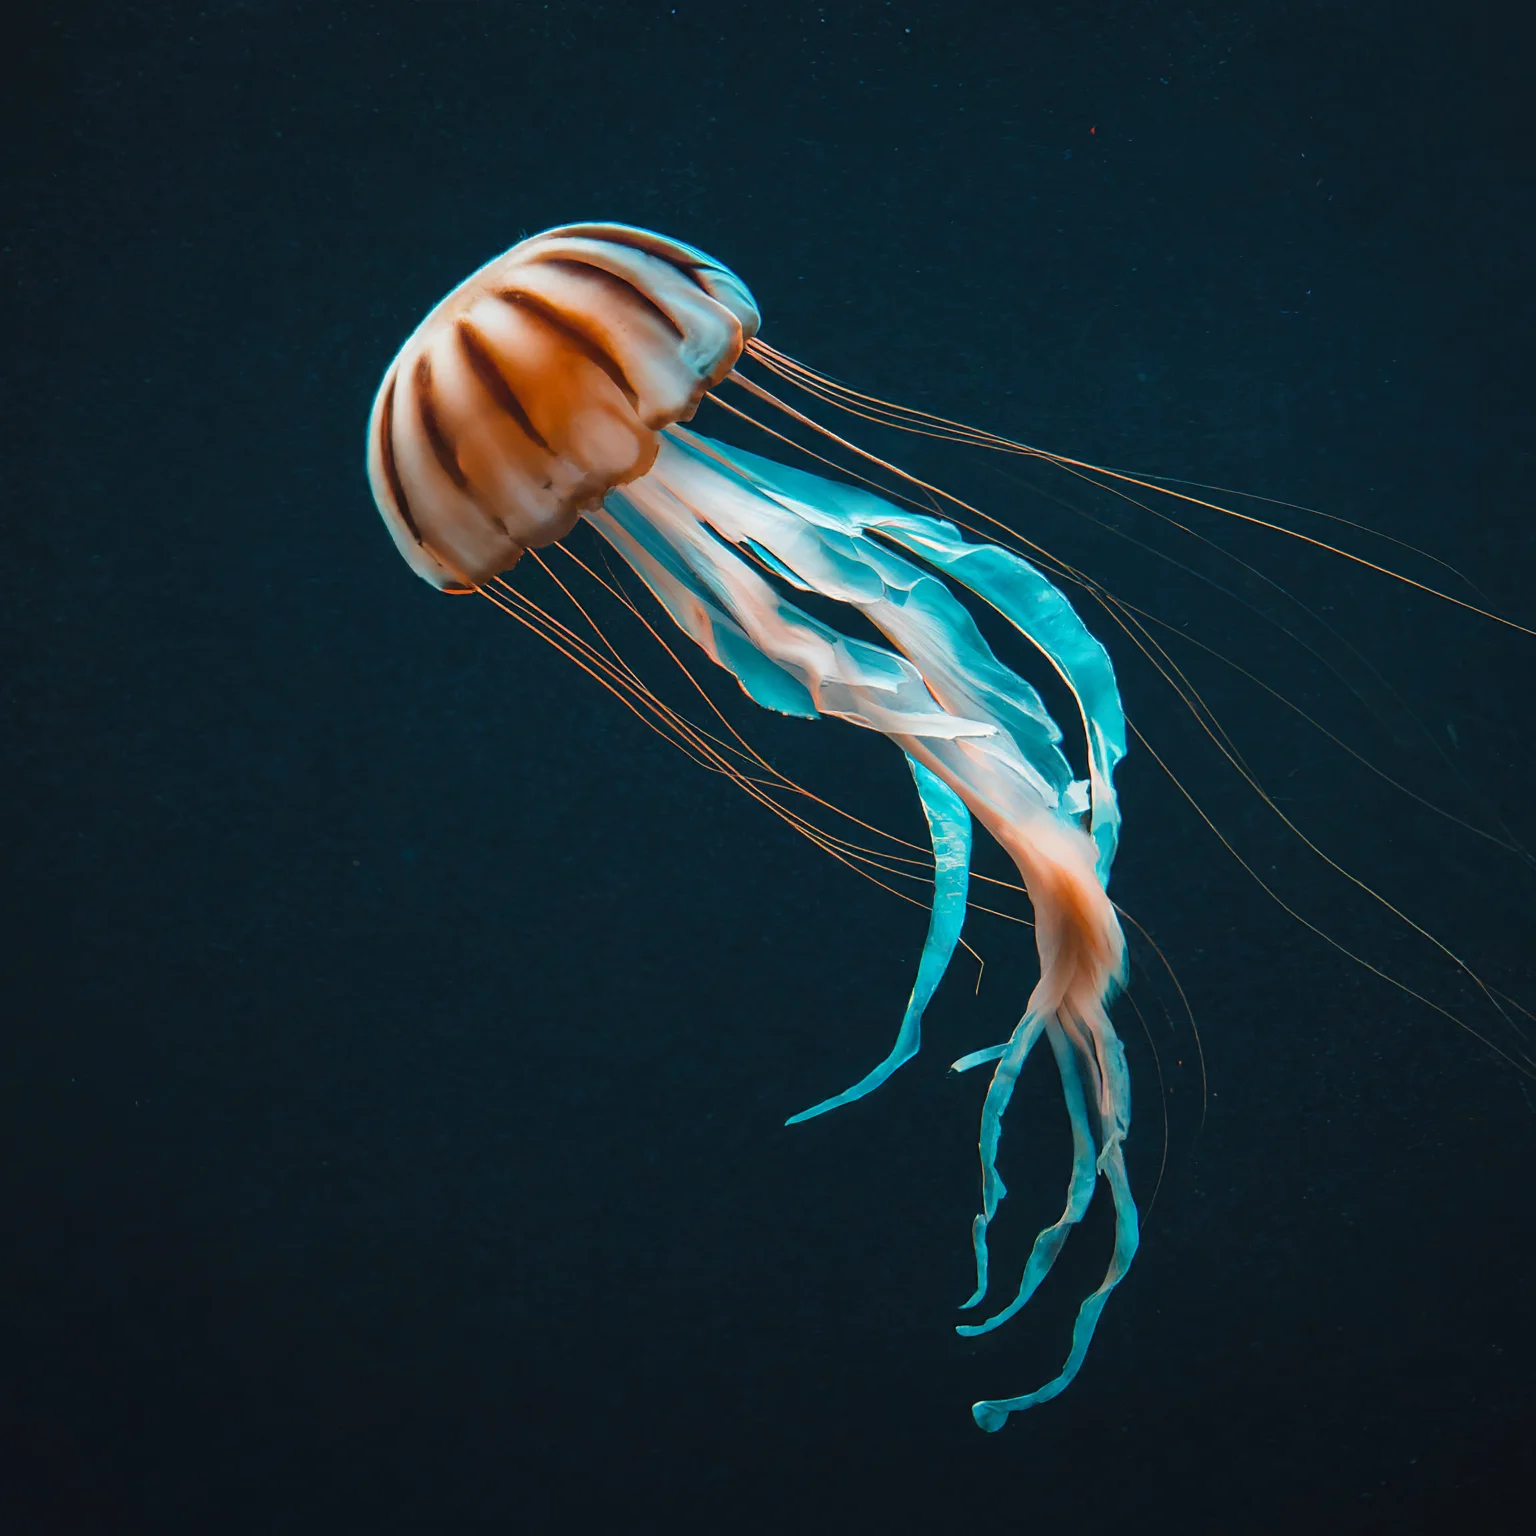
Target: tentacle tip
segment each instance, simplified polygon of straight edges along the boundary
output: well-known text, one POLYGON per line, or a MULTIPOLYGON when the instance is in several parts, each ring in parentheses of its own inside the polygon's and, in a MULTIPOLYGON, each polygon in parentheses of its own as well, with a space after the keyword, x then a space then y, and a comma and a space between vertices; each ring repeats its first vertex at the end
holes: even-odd
POLYGON ((994 1433, 1003 1427, 1009 1415, 1007 1410, 990 1401, 981 1401, 972 1405, 971 1413, 978 1427, 987 1433, 994 1433))
POLYGON ((837 1105, 832 1101, 825 1101, 806 1110, 800 1112, 788 1118, 783 1124, 787 1127, 794 1126, 818 1117, 837 1105))
POLYGON ((989 1331, 986 1327, 978 1325, 958 1324, 955 1328, 956 1333, 963 1337, 974 1337, 979 1336, 989 1331))

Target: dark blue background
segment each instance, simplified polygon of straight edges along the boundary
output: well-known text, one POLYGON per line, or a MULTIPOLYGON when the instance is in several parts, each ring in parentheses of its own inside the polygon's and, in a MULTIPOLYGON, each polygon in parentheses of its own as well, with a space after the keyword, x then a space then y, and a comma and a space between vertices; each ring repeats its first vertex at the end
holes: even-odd
MULTIPOLYGON (((1267 901, 1141 751, 1122 770, 1127 832, 1114 893, 1159 939, 1194 1006, 1211 1089, 1203 1116, 1194 1036, 1152 959, 1136 951, 1148 1035, 1121 1006, 1139 1096, 1130 1170, 1144 1204, 1168 1159, 1141 1253, 1070 1393, 991 1438, 971 1426, 970 1400, 1029 1389, 1054 1370, 1109 1243, 1097 1211, 1036 1303, 1000 1335, 963 1342, 949 1328, 968 1290, 980 1077, 945 1077, 947 1060, 1006 1034, 1031 981, 1027 935, 977 919, 987 978, 961 963, 931 1013, 928 1050, 872 1100, 791 1131, 782 1119, 855 1078, 884 1051, 910 984, 923 918, 837 866, 658 741, 570 665, 484 605, 440 599, 407 573, 378 524, 362 472, 363 425, 380 372, 429 304, 519 234, 569 220, 616 217, 691 240, 741 271, 762 302, 769 341, 859 386, 1092 460, 1231 485, 1353 518, 1458 563, 1498 611, 1532 622, 1529 43, 1508 5, 913 3, 231 4, 39 8, 5 43, 2 505, 5 529, 4 1395, 8 1520, 25 1530, 760 1529, 1015 1529, 1515 1528, 1532 1476, 1534 1085, 1455 1025, 1340 957, 1267 901)), ((1248 667, 1456 814, 1529 840, 1532 640, 1281 539, 1236 529, 1233 544, 1316 607, 1394 681, 1425 732, 1389 731, 1277 630, 1051 497, 1196 559, 1177 535, 1062 482, 905 442, 900 452, 1248 667)), ((1179 650, 1246 755, 1307 832, 1528 1006, 1533 1000, 1529 868, 1398 796, 1217 660, 1179 650)), ((1093 613, 1115 652, 1130 712, 1233 841, 1307 917, 1507 1050, 1519 1042, 1450 964, 1296 845, 1209 750, 1148 667, 1093 613)), ((733 711, 785 768, 908 836, 920 825, 898 757, 851 727, 777 721, 733 711)), ((1068 1145, 1051 1073, 1040 1063, 1009 1118, 1002 1272, 1060 1195, 1068 1145)), ((602 617, 659 684, 665 663, 609 604, 602 617)), ((1414 576, 1455 579, 1400 550, 1414 576)))

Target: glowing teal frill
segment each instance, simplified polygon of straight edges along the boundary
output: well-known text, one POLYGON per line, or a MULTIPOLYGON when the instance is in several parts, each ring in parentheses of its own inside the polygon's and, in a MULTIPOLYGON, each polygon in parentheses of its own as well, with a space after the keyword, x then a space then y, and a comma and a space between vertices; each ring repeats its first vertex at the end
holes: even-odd
MULTIPOLYGON (((868 491, 793 469, 674 427, 667 431, 650 474, 612 493, 588 519, 640 577, 674 620, 763 707, 810 719, 826 713, 884 732, 906 751, 930 831, 936 872, 929 927, 910 998, 889 1054, 857 1083, 790 1118, 792 1125, 855 1101, 877 1088, 919 1049, 922 1018, 959 942, 967 902, 972 826, 966 798, 997 808, 1018 823, 1086 830, 1098 885, 1107 885, 1120 829, 1112 775, 1125 750, 1124 718, 1110 659, 1059 589, 1026 559, 994 544, 969 542, 947 521, 902 510, 868 491), (1082 712, 1089 778, 1078 782, 1060 748, 1061 733, 1034 688, 999 660, 942 576, 970 589, 1030 640, 1066 683, 1082 712), (894 643, 894 650, 843 634, 794 604, 770 578, 856 607, 894 643)), ((1038 1235, 1016 1296, 1001 1312, 957 1331, 969 1337, 996 1329, 1028 1302, 1087 1208, 1101 1173, 1109 1186, 1117 1220, 1114 1252, 1103 1283, 1080 1305, 1067 1362, 1055 1378, 1029 1395, 974 1404, 975 1421, 986 1430, 1064 1390, 1080 1368, 1106 1300, 1135 1255, 1139 1229, 1122 1156, 1131 1110, 1124 1050, 1107 1018, 1105 995, 1087 1023, 1027 1012, 1008 1041, 961 1058, 956 1071, 996 1062, 980 1123, 983 1207, 973 1226, 978 1286, 965 1307, 978 1306, 988 1291, 987 1229, 1006 1190, 996 1167, 1003 1115, 1027 1056, 1043 1034, 1052 1047, 1071 1124, 1075 1157, 1062 1217, 1038 1235)))

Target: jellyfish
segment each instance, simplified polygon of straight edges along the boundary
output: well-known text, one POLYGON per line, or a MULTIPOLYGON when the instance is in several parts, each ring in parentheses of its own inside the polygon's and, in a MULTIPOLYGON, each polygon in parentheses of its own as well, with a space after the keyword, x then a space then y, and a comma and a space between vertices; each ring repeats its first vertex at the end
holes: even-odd
MULTIPOLYGON (((974 1312, 989 1296, 988 1233, 1007 1190, 997 1168, 1005 1113, 1026 1060, 1043 1039, 1055 1060, 1074 1147, 1062 1215, 1038 1234, 1013 1297, 959 1334, 987 1334, 1021 1311, 1043 1280, 1104 1180, 1113 1206, 1115 1241, 1103 1282, 1081 1302, 1060 1373, 1027 1394, 973 1404, 973 1419, 985 1431, 1061 1393, 1079 1372, 1104 1306, 1138 1250, 1138 1215, 1124 1165, 1131 1093, 1125 1052, 1109 1011, 1127 976, 1127 944, 1107 888, 1121 827, 1113 779, 1127 744, 1112 661, 1053 579, 1016 549, 848 476, 836 479, 710 439, 683 425, 727 379, 808 426, 815 422, 736 369, 743 354, 829 398, 842 389, 760 341, 758 306, 739 276, 695 248, 639 228, 607 223, 562 226, 524 240, 467 278, 427 315, 388 368, 372 407, 366 465, 377 505, 401 555, 418 575, 444 593, 477 593, 520 613, 512 572, 524 555, 560 541, 584 518, 679 628, 760 707, 806 720, 829 716, 884 735, 905 755, 932 841, 933 885, 928 927, 909 1000, 888 1055, 857 1082, 789 1118, 790 1126, 859 1101, 919 1052, 922 1019, 960 940, 967 906, 974 821, 993 837, 1016 867, 1032 908, 1039 975, 1011 1035, 955 1061, 956 1071, 992 1066, 979 1128, 980 1209, 971 1226, 977 1285, 962 1309, 974 1312), (1076 778, 1058 725, 1034 686, 996 656, 959 591, 1001 614, 1066 685, 1079 712, 1088 777, 1076 778), (887 644, 845 633, 795 600, 809 593, 860 613, 887 644)), ((572 648, 611 676, 621 663, 572 648)))

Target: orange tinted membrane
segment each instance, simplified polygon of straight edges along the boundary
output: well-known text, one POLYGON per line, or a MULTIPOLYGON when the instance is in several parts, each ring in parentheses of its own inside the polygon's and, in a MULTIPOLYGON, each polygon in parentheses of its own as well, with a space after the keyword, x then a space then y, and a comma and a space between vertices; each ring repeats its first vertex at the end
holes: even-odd
POLYGON ((606 372, 588 359, 585 349, 571 348, 564 332, 550 329, 516 307, 515 312, 543 344, 534 352, 503 359, 533 411, 544 423, 551 450, 564 465, 578 472, 578 480, 563 493, 566 500, 600 496, 615 484, 644 473, 655 456, 655 441, 606 372), (622 463, 613 461, 610 451, 618 446, 617 435, 606 436, 602 446, 608 451, 603 462, 593 460, 594 443, 590 432, 578 431, 596 409, 622 429, 631 446, 622 463))
POLYGON ((510 417, 524 434, 546 452, 550 452, 550 445, 535 425, 501 370, 487 341, 467 317, 459 319, 456 325, 457 339, 467 362, 484 390, 506 416, 510 417))
POLYGON ((626 279, 598 266, 573 256, 549 257, 543 264, 562 270, 573 271, 602 285, 617 300, 632 304, 653 314, 679 341, 686 335, 674 318, 641 289, 626 279))
POLYGON ((638 410, 638 396, 619 361, 596 340, 579 329, 574 322, 541 296, 514 288, 498 291, 496 296, 504 302, 518 308, 558 333, 566 343, 607 375, 633 408, 638 410))

